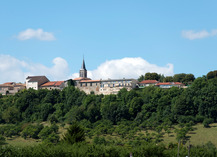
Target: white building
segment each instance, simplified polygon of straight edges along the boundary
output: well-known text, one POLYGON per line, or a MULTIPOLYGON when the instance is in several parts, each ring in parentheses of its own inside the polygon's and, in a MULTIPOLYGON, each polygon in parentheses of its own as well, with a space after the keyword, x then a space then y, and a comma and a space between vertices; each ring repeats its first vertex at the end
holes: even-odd
POLYGON ((38 90, 41 85, 45 83, 49 82, 49 81, 46 76, 28 76, 26 79, 26 89, 32 88, 33 89, 38 90))

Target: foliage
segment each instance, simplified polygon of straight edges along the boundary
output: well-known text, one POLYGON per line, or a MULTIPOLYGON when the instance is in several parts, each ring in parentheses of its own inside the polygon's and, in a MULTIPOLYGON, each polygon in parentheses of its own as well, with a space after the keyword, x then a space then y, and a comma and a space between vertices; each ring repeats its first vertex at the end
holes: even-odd
POLYGON ((19 134, 21 131, 21 125, 11 124, 6 124, 8 125, 1 126, 0 129, 0 135, 2 135, 6 137, 10 137, 14 136, 19 135, 19 134))
POLYGON ((206 76, 208 80, 209 79, 216 78, 217 76, 217 70, 212 71, 208 72, 206 76))
POLYGON ((145 80, 155 80, 159 81, 159 80, 161 76, 162 75, 160 75, 156 73, 148 73, 150 72, 146 73, 144 77, 145 77, 145 80))
MULTIPOLYGON (((5 137, 11 137, 20 135, 24 138, 41 138, 45 144, 49 145, 53 143, 57 145, 59 144, 58 126, 54 123, 65 123, 72 124, 63 138, 64 143, 68 143, 73 144, 79 141, 84 141, 85 133, 89 138, 93 137, 94 145, 85 147, 91 156, 100 149, 103 149, 100 155, 114 148, 107 146, 111 143, 123 146, 127 142, 132 147, 154 142, 158 144, 162 139, 163 133, 171 134, 170 130, 173 125, 184 124, 176 130, 176 138, 184 143, 190 138, 188 134, 191 128, 188 123, 192 120, 192 123, 203 123, 204 127, 209 127, 209 123, 217 122, 217 79, 211 71, 207 76, 196 78, 191 74, 177 74, 172 77, 166 77, 153 73, 147 73, 140 79, 151 79, 180 82, 190 86, 186 89, 182 89, 174 87, 169 89, 163 89, 156 87, 145 87, 147 88, 128 91, 124 88, 119 91, 117 95, 96 95, 92 94, 88 95, 73 86, 66 87, 62 91, 58 90, 45 90, 41 89, 36 91, 32 89, 20 91, 13 96, 0 96, 0 123, 4 124, 0 129, 0 134, 5 137), (54 125, 42 127, 34 122, 49 121, 54 125), (101 136, 102 134, 106 136, 118 136, 121 140, 113 139, 109 139, 101 136), (154 134, 148 132, 144 133, 148 129, 154 131, 154 134), (84 126, 82 127, 73 121, 77 121, 84 126), (99 144, 106 145, 100 148, 99 144), (35 124, 29 124, 31 122, 35 124)), ((159 154, 165 154, 165 146, 161 146, 157 148, 150 146, 154 150, 159 151, 159 154)), ((146 146, 137 152, 148 152, 146 146)), ((210 150, 206 147, 198 147, 198 149, 205 150, 210 150)), ((116 148, 113 153, 116 154, 116 148)), ((176 155, 174 152, 172 156, 176 155)))
POLYGON ((204 118, 203 124, 205 128, 209 128, 210 127, 209 124, 211 124, 213 121, 214 120, 210 118, 206 118, 205 120, 204 118))
POLYGON ((4 144, 5 140, 5 139, 1 134, 0 136, 0 145, 4 144))
POLYGON ((43 125, 38 124, 36 125, 29 125, 23 129, 22 133, 21 131, 21 135, 25 140, 27 137, 37 139, 40 138, 38 136, 39 132, 43 129, 43 125))
POLYGON ((77 122, 74 122, 72 125, 71 124, 67 130, 67 131, 63 136, 63 141, 69 144, 72 144, 84 141, 85 139, 85 134, 84 129, 80 126, 79 125, 77 122))

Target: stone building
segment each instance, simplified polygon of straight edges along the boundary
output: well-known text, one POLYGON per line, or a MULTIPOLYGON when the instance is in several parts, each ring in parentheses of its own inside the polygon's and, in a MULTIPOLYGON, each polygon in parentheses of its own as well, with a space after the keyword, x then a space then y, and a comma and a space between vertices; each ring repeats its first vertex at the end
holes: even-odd
POLYGON ((126 88, 128 91, 132 89, 137 87, 137 80, 133 79, 115 79, 101 80, 103 79, 97 80, 91 80, 91 79, 87 77, 87 72, 84 59, 83 58, 83 62, 81 68, 79 72, 79 77, 74 79, 73 79, 75 83, 75 86, 86 93, 89 94, 92 92, 96 94, 102 94, 106 95, 111 94, 117 94, 122 88, 126 88))
POLYGON ((0 84, 0 94, 5 95, 7 95, 12 94, 12 95, 20 91, 21 90, 26 88, 25 85, 26 84, 11 82, 6 82, 8 83, 0 84))

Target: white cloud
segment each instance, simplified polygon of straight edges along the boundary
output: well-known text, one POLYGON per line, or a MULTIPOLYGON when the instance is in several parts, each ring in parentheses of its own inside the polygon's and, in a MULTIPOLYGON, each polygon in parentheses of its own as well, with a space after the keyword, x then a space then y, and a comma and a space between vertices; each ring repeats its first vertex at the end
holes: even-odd
POLYGON ((9 82, 24 82, 26 77, 29 76, 39 75, 43 75, 47 76, 50 80, 65 80, 68 78, 69 74, 69 70, 68 63, 62 58, 58 57, 54 59, 53 60, 53 65, 52 67, 48 67, 41 64, 32 63, 24 61, 19 60, 11 56, 7 55, 0 55, 0 71, 1 75, 0 79, 0 83, 9 82))
MULTIPOLYGON (((0 55, 0 71, 1 75, 0 79, 0 83, 11 82, 24 82, 26 77, 29 76, 44 75, 48 77, 51 81, 60 80, 66 80, 69 78, 74 78, 78 77, 78 73, 75 73, 70 76, 69 71, 69 67, 67 61, 60 57, 54 58, 52 62, 54 66, 48 67, 42 64, 23 61, 9 55, 0 55)), ((88 72, 88 77, 95 79, 107 79, 109 78, 114 79, 129 78, 133 78, 137 79, 139 76, 143 75, 148 72, 155 72, 169 76, 173 75, 173 64, 168 64, 165 66, 159 66, 152 64, 141 58, 122 58, 124 59, 111 60, 103 63, 96 69, 88 72)))
POLYGON ((37 30, 31 29, 27 29, 27 30, 20 32, 18 36, 16 37, 20 40, 24 40, 35 39, 39 40, 48 41, 55 40, 55 38, 53 34, 53 33, 43 31, 43 29, 35 29, 37 30))
MULTIPOLYGON (((155 72, 160 74, 164 74, 166 76, 170 76, 174 74, 173 69, 173 64, 167 64, 167 65, 163 67, 152 64, 143 59, 139 57, 137 58, 126 58, 114 60, 107 61, 103 63, 96 69, 92 71, 88 71, 88 77, 92 78, 93 79, 107 79, 109 78, 114 79, 129 78, 133 78, 137 79, 139 76, 143 75, 148 72, 155 72)), ((73 75, 72 73, 72 78, 74 78, 78 77, 78 73, 74 73, 73 75)))
POLYGON ((200 39, 208 37, 217 35, 217 29, 214 30, 210 31, 212 32, 209 32, 205 30, 199 31, 197 32, 193 30, 183 31, 182 32, 182 36, 185 38, 192 40, 196 39, 200 39))

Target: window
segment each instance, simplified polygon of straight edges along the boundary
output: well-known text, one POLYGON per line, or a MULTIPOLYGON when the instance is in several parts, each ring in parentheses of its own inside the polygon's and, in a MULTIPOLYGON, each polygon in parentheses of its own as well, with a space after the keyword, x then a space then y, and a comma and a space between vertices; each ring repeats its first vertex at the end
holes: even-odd
POLYGON ((90 86, 92 86, 92 83, 90 83, 90 86))

